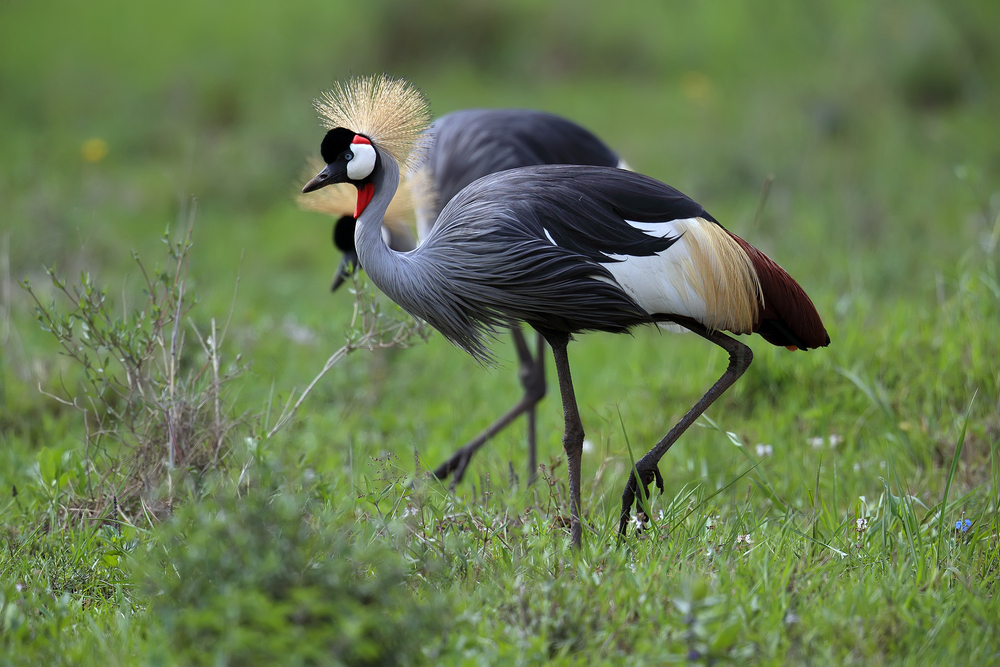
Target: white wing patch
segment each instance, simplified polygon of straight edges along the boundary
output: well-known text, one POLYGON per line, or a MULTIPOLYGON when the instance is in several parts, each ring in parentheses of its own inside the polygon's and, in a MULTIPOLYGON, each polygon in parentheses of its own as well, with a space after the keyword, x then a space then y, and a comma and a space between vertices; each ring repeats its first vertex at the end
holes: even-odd
POLYGON ((630 225, 654 238, 680 237, 670 248, 650 256, 608 255, 618 261, 604 264, 624 290, 649 314, 671 314, 689 317, 712 329, 746 333, 752 331, 757 318, 760 289, 756 274, 749 259, 735 241, 719 226, 700 218, 692 218, 661 222, 625 221, 630 225))
POLYGON ((660 223, 625 222, 655 238, 669 236, 682 237, 669 248, 657 254, 644 257, 624 255, 608 255, 616 261, 604 265, 628 294, 644 309, 651 314, 662 313, 689 316, 701 322, 706 319, 707 309, 705 301, 686 277, 685 265, 690 264, 689 239, 684 238, 691 220, 678 220, 660 223))
POLYGON ((555 246, 559 246, 558 245, 554 240, 554 239, 550 233, 547 229, 543 227, 543 231, 548 240, 555 246))

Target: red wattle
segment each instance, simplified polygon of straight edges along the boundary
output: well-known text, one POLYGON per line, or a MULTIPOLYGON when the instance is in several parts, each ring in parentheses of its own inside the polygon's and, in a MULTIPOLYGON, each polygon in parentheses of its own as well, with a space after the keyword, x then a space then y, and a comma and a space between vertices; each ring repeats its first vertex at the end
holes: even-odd
POLYGON ((358 197, 354 214, 354 218, 357 219, 373 198, 374 194, 374 183, 365 183, 358 191, 358 197))

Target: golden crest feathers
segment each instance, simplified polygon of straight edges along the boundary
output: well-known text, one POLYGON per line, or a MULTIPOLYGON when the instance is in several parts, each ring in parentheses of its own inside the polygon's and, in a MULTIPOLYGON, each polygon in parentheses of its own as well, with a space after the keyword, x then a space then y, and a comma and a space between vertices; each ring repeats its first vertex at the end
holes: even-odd
POLYGON ((345 83, 337 82, 331 90, 324 93, 313 103, 323 124, 328 129, 342 127, 366 136, 378 147, 392 155, 404 171, 412 166, 410 162, 419 148, 422 133, 430 121, 429 105, 421 92, 409 82, 403 79, 393 78, 383 74, 352 78, 345 83))

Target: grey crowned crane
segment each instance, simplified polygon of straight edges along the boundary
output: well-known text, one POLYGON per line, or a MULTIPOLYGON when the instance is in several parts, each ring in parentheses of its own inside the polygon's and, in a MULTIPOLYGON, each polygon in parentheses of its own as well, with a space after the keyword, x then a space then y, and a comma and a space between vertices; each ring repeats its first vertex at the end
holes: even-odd
MULTIPOLYGON (((564 118, 540 111, 516 109, 469 109, 449 113, 436 120, 422 135, 426 157, 416 172, 405 176, 415 208, 419 239, 427 237, 445 205, 465 187, 481 177, 507 169, 544 164, 580 164, 612 167, 624 165, 616 154, 591 132, 564 118)), ((480 447, 522 413, 527 417, 528 483, 533 483, 536 470, 536 405, 546 394, 544 367, 544 337, 539 333, 534 356, 519 327, 514 325, 512 333, 519 360, 519 377, 525 394, 516 404, 434 470, 434 475, 441 480, 452 474, 452 488, 461 482, 471 458, 480 447)), ((346 215, 339 218, 334 228, 334 245, 344 253, 333 284, 335 290, 359 263, 354 243, 355 219, 346 215)), ((383 223, 388 247, 398 251, 412 250, 415 246, 405 227, 397 223, 399 218, 398 193, 391 204, 398 212, 383 223)), ((355 208, 353 200, 347 206, 335 196, 316 202, 309 199, 312 194, 321 195, 336 189, 329 188, 301 197, 304 207, 338 213, 355 208)))
POLYGON ((424 320, 481 362, 491 362, 486 340, 513 322, 525 322, 543 335, 552 349, 563 403, 571 510, 571 544, 581 546, 581 461, 584 432, 574 394, 566 348, 572 335, 590 330, 622 333, 639 324, 658 324, 692 331, 729 352, 727 371, 689 411, 638 463, 624 490, 620 529, 624 533, 640 482, 646 490, 654 478, 663 487, 657 463, 679 436, 747 369, 752 359, 750 348, 724 333, 759 334, 772 344, 803 350, 829 345, 829 337, 815 308, 800 286, 772 260, 724 228, 698 204, 670 186, 636 173, 608 167, 547 165, 508 170, 477 179, 448 202, 424 243, 410 253, 393 252, 382 240, 381 221, 399 183, 399 165, 408 158, 428 115, 421 93, 404 80, 368 76, 337 86, 316 104, 328 128, 320 149, 326 166, 302 188, 306 192, 344 181, 358 188, 355 242, 360 261, 377 287, 407 311, 424 320))

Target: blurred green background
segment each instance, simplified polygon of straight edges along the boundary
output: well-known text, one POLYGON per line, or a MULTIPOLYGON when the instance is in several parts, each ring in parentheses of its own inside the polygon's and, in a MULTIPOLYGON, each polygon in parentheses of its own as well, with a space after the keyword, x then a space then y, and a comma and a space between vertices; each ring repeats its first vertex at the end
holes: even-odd
POLYGON ((4 2, 0 32, 0 75, 3 167, 0 194, 11 239, 13 275, 83 249, 89 262, 114 262, 122 247, 141 246, 174 219, 187 197, 198 197, 202 234, 268 252, 247 257, 247 266, 316 268, 314 218, 294 213, 291 199, 306 155, 316 152, 320 132, 309 101, 336 78, 382 71, 411 78, 425 91, 436 114, 472 106, 527 106, 561 113, 587 125, 623 154, 634 167, 687 191, 733 228, 749 222, 764 178, 775 175, 774 191, 753 240, 775 251, 797 272, 805 282, 847 290, 852 274, 844 258, 856 256, 863 266, 854 277, 877 290, 914 289, 973 242, 983 222, 951 216, 996 181, 1000 160, 997 137, 1000 7, 990 2, 671 3, 642 1, 616 11, 599 2, 505 2, 435 0, 431 2, 138 3, 4 2), (107 155, 88 163, 83 144, 94 137, 106 143, 107 155), (973 188, 955 177, 960 164, 973 188), (881 261, 866 265, 868 253, 880 253, 881 261))
MULTIPOLYGON (((637 2, 613 8, 607 2, 456 0, 409 2, 34 2, 8 0, 0 5, 0 209, 7 260, 3 352, 8 369, 6 411, 15 389, 55 382, 64 366, 32 320, 28 297, 10 283, 27 276, 44 292, 43 264, 71 278, 85 268, 127 295, 136 284, 131 248, 153 263, 164 228, 180 229, 197 199, 193 279, 203 303, 195 317, 225 316, 242 266, 232 342, 254 373, 242 395, 247 402, 306 383, 340 341, 353 304, 347 293, 328 294, 328 280, 338 259, 329 242, 330 219, 295 208, 306 157, 316 152, 321 134, 310 101, 336 79, 381 71, 411 78, 426 93, 436 116, 461 107, 535 107, 568 116, 599 134, 637 169, 678 187, 705 205, 724 224, 773 256, 813 295, 838 346, 845 321, 855 333, 883 317, 882 308, 904 301, 918 313, 948 297, 963 257, 990 236, 1000 175, 1000 39, 1000 4, 988 1, 637 2), (753 219, 764 183, 772 175, 774 185, 758 220, 753 219)), ((441 360, 489 387, 514 381, 499 372, 490 381, 473 363, 435 337, 427 350, 395 355, 404 398, 423 391, 442 392, 444 415, 459 401, 434 383, 441 360)), ((580 345, 596 359, 588 378, 602 407, 620 372, 604 358, 622 353, 621 368, 645 367, 646 347, 603 335, 580 345)), ((367 393, 369 408, 379 402, 384 369, 364 354, 324 385, 333 413, 367 393)), ((469 436, 483 424, 449 422, 426 452, 469 436)), ((699 344, 644 332, 663 359, 699 344)), ((413 444, 426 444, 419 425, 435 416, 430 407, 423 416, 382 416, 386 424, 417 423, 413 444)), ((508 394, 503 395, 472 414, 485 423, 508 394)), ((553 453, 558 453, 558 406, 552 400, 553 453)), ((692 392, 708 379, 691 378, 692 392)))
MULTIPOLYGON (((310 580, 339 578, 341 533, 374 542, 358 562, 382 560, 388 548, 406 562, 406 589, 424 597, 410 620, 457 623, 454 664, 579 658, 642 664, 645 654, 690 662, 686 576, 710 580, 713 599, 726 608, 723 659, 744 663, 878 664, 995 661, 1000 353, 1000 3, 995 0, 654 1, 528 0, 141 2, 0 0, 0 622, 0 664, 138 664, 186 644, 162 638, 164 625, 191 611, 205 627, 226 625, 237 600, 264 611, 256 592, 273 571, 301 567, 310 580), (330 243, 331 218, 298 209, 294 199, 323 134, 310 102, 337 79, 382 71, 414 80, 437 115, 468 107, 530 107, 565 115, 593 130, 635 168, 691 194, 727 227, 779 261, 814 299, 833 340, 830 348, 794 355, 750 336, 755 364, 663 460, 662 532, 612 546, 629 460, 660 438, 722 371, 726 355, 696 338, 640 329, 633 336, 585 335, 569 349, 587 441, 583 464, 583 503, 589 526, 583 558, 568 566, 560 499, 562 414, 549 363, 549 395, 539 408, 539 459, 543 481, 528 489, 506 481, 525 472, 524 426, 516 422, 478 455, 457 494, 403 488, 418 453, 423 468, 436 465, 520 398, 509 340, 497 341, 502 368, 488 372, 437 335, 412 349, 354 353, 324 377, 289 427, 270 440, 254 440, 342 343, 355 305, 350 293, 328 291, 339 258, 330 243), (164 229, 177 238, 195 220, 189 282, 202 301, 187 318, 202 333, 227 320, 239 284, 222 363, 250 365, 224 391, 226 414, 239 422, 219 485, 239 492, 238 503, 184 502, 171 552, 161 551, 148 513, 125 518, 141 528, 116 532, 110 522, 83 520, 92 470, 104 472, 80 411, 55 398, 79 395, 80 372, 34 319, 34 303, 17 281, 27 278, 43 302, 56 296, 44 266, 73 283, 89 271, 125 316, 145 301, 132 249, 148 267, 165 264, 164 229), (159 573, 170 596, 146 596, 124 565, 128 559, 159 573), (301 529, 301 513, 310 515, 317 531, 289 544, 272 539, 274 532, 301 529), (419 531, 408 516, 414 502, 437 517, 419 531), (402 546, 387 538, 375 513, 398 525, 402 546), (230 563, 236 586, 218 585, 221 563, 230 563), (450 594, 449 610, 428 614, 440 592, 450 594), (245 485, 261 489, 267 502, 244 502, 245 485), (183 535, 185 515, 211 529, 183 535), (487 544, 481 525, 505 531, 487 544)), ((380 609, 407 611, 391 567, 385 603, 363 617, 385 631, 380 609)), ((248 641, 309 650, 286 622, 285 631, 247 633, 248 641)), ((206 361, 188 324, 182 377, 205 371, 206 361)), ((347 614, 330 588, 314 587, 316 601, 347 614)), ((177 484, 169 498, 197 500, 201 490, 177 484)))

